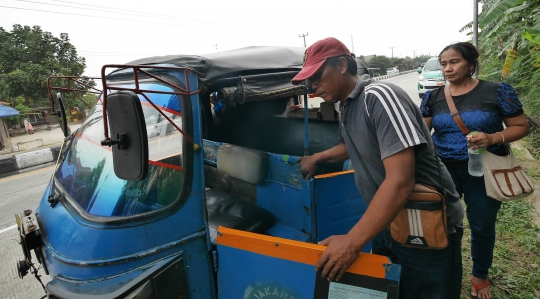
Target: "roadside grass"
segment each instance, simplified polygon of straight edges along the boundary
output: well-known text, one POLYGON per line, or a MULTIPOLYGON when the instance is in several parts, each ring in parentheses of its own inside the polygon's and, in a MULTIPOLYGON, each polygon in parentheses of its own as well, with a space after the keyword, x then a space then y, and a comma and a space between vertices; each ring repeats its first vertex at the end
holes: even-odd
MULTIPOLYGON (((540 153, 540 135, 537 131, 525 138, 522 143, 537 160, 528 158, 519 150, 513 150, 516 156, 531 178, 535 180, 536 190, 531 196, 525 199, 503 203, 499 212, 496 227, 496 239, 493 262, 489 275, 491 291, 495 299, 513 299, 520 298, 529 299, 540 298, 540 229, 533 219, 533 202, 540 202, 540 162, 538 161, 540 153)), ((464 233, 462 245, 463 269, 462 291, 461 299, 470 299, 470 279, 472 264, 470 250, 470 231, 466 217, 464 223, 466 228, 464 233)))

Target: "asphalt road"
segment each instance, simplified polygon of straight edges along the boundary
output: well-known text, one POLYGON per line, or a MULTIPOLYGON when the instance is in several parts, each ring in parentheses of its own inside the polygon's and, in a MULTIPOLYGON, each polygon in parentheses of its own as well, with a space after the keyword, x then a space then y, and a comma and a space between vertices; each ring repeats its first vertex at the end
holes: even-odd
POLYGON ((30 209, 35 210, 52 175, 55 166, 49 166, 44 168, 38 169, 32 171, 14 175, 0 179, 0 203, 0 229, 4 229, 15 224, 15 220, 14 216, 16 213, 20 214, 25 209, 30 209))
MULTIPOLYGON (((47 184, 54 170, 54 165, 7 177, 0 179, 0 226, 0 298, 18 298, 25 299, 40 298, 45 294, 39 282, 30 273, 21 280, 18 276, 16 268, 16 262, 24 257, 18 242, 19 238, 15 223, 14 214, 20 214, 25 209, 35 210, 42 197, 47 184)), ((401 75, 381 80, 393 83, 403 88, 416 104, 420 104, 416 86, 418 78, 418 74, 415 72, 401 75)), ((42 138, 44 145, 54 145, 63 139, 59 130, 50 132, 45 131, 31 135, 24 135, 19 138, 23 139, 42 138)), ((51 280, 40 268, 39 273, 44 284, 51 280)))
POLYGON ((419 107, 421 100, 419 97, 417 87, 418 81, 418 76, 419 76, 417 72, 414 72, 406 74, 388 78, 382 81, 393 83, 401 87, 419 107))

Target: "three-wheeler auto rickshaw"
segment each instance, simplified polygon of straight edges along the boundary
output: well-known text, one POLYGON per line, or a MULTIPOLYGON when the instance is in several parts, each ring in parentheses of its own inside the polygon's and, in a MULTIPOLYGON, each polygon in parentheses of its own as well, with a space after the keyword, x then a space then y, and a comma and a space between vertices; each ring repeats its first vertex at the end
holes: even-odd
POLYGON ((33 256, 52 280, 45 287, 48 298, 242 298, 246 299, 297 298, 397 298, 400 268, 386 257, 370 254, 369 244, 340 282, 323 280, 314 266, 325 247, 316 243, 334 234, 346 234, 368 208, 355 186, 353 169, 346 163, 320 165, 315 176, 307 181, 302 176, 296 158, 332 147, 339 142, 338 110, 331 104, 309 95, 307 85, 292 86, 291 79, 302 69, 303 48, 271 47, 250 47, 200 56, 178 55, 140 59, 125 65, 107 65, 102 68, 102 92, 79 129, 69 134, 63 99, 66 93, 89 89, 74 87, 79 81, 71 77, 65 77, 70 83, 62 87, 49 83, 52 104, 59 117, 66 138, 59 155, 55 171, 38 207, 16 215, 25 259, 18 263, 20 277, 31 271, 38 277, 33 256))

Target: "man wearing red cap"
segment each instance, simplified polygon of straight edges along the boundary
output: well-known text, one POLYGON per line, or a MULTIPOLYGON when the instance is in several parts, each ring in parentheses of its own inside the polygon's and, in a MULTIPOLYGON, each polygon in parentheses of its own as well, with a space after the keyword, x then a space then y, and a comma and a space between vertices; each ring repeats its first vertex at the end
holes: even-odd
POLYGON ((298 159, 302 173, 309 180, 313 175, 318 163, 343 161, 350 158, 355 170, 355 182, 362 196, 369 204, 367 211, 347 235, 334 235, 319 243, 328 246, 316 265, 316 269, 329 280, 339 280, 364 246, 372 240, 372 253, 389 256, 394 262, 402 266, 400 288, 400 298, 460 298, 462 268, 461 257, 461 240, 463 232, 463 208, 449 174, 435 154, 430 132, 424 123, 419 109, 402 89, 390 83, 374 82, 358 77, 355 60, 345 45, 335 38, 329 38, 318 41, 305 50, 304 67, 291 81, 296 85, 306 80, 316 94, 327 102, 341 102, 340 138, 342 142, 331 149, 298 159), (387 228, 404 206, 407 198, 412 191, 415 183, 421 183, 435 187, 446 196, 449 245, 443 249, 420 249, 405 247, 391 239, 387 228), (366 164, 367 172, 362 168, 362 161, 366 164))

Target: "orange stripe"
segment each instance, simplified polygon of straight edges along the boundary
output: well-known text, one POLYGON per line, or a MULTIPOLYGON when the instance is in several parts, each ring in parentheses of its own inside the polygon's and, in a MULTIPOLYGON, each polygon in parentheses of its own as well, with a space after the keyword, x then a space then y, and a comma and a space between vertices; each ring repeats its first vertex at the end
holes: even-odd
MULTIPOLYGON (((162 110, 169 113, 179 116, 181 116, 181 113, 175 110, 174 110, 158 105, 155 106, 159 107, 161 111, 162 110)), ((153 108, 153 107, 150 103, 143 101, 141 101, 141 105, 148 106, 153 108)))
MULTIPOLYGON (((315 266, 319 258, 327 247, 325 246, 302 242, 242 231, 227 228, 220 226, 218 229, 217 242, 218 244, 272 257, 308 264, 315 266)), ((360 253, 358 258, 349 268, 347 272, 379 278, 385 278, 385 268, 382 264, 391 264, 388 258, 383 256, 365 253, 360 253)))
MULTIPOLYGON (((148 160, 148 163, 154 165, 172 169, 183 171, 183 167, 171 164, 150 160, 148 160)), ((102 146, 100 142, 97 142, 91 139, 86 136, 79 133, 77 133, 76 136, 77 138, 90 142, 91 144, 98 145, 99 147, 108 151, 112 151, 111 147, 106 146, 102 146)))
POLYGON ((167 168, 175 169, 181 171, 183 171, 183 167, 182 166, 172 165, 174 164, 169 164, 161 162, 150 160, 149 159, 149 164, 150 164, 167 168))
POLYGON ((333 177, 350 173, 354 173, 354 172, 353 168, 352 170, 347 170, 336 172, 325 174, 317 175, 313 177, 317 179, 328 178, 333 177))
POLYGON ((106 150, 111 151, 113 150, 109 147, 107 146, 103 146, 102 147, 101 142, 97 142, 91 139, 87 136, 80 134, 82 133, 77 133, 76 136, 77 138, 90 142, 90 143, 98 146, 106 150))

